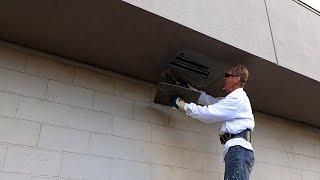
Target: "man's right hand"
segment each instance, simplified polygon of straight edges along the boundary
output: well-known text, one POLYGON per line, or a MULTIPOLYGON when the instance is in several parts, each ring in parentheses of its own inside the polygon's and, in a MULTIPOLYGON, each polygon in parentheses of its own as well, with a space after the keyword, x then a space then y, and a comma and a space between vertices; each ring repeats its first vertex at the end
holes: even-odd
POLYGON ((178 97, 177 99, 176 97, 176 103, 175 101, 176 105, 176 107, 177 105, 180 110, 184 110, 185 103, 182 99, 178 97))

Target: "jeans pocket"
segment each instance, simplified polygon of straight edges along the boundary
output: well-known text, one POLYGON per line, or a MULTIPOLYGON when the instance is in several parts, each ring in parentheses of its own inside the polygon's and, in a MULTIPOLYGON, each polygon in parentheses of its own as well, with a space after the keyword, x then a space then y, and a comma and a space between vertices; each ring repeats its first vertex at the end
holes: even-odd
POLYGON ((253 168, 255 162, 255 158, 253 154, 252 152, 252 154, 250 153, 246 159, 245 163, 246 167, 250 174, 252 172, 252 168, 253 168))
POLYGON ((240 160, 241 152, 240 153, 241 149, 240 146, 232 146, 234 147, 230 147, 225 157, 225 162, 236 162, 240 160))
POLYGON ((241 180, 242 172, 241 173, 242 168, 241 167, 241 163, 239 162, 232 162, 232 164, 229 164, 229 165, 225 171, 225 175, 224 179, 227 180, 241 180))
POLYGON ((243 147, 237 148, 230 148, 230 152, 227 153, 225 160, 225 180, 248 180, 250 175, 251 174, 255 159, 252 151, 242 148, 243 147))

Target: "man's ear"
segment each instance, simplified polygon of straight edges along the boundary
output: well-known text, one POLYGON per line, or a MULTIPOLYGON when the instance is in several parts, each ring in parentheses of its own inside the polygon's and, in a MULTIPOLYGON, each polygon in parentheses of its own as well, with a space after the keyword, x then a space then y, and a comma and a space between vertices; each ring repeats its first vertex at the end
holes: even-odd
POLYGON ((241 78, 239 77, 234 77, 235 79, 235 83, 241 83, 241 78))

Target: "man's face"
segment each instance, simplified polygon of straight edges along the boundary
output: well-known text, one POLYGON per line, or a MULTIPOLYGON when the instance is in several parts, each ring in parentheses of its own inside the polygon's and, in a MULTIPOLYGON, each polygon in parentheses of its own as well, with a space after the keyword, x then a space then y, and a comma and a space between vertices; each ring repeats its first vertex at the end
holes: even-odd
POLYGON ((224 87, 223 89, 228 92, 232 92, 233 91, 235 87, 238 83, 240 81, 240 77, 235 77, 232 73, 231 71, 227 71, 225 74, 224 79, 224 87))

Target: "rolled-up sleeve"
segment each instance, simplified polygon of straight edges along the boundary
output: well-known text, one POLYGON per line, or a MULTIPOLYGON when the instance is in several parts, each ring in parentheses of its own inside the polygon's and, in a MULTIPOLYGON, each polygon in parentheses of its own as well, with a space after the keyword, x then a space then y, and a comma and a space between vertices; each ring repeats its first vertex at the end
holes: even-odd
POLYGON ((186 115, 199 120, 205 123, 210 124, 208 123, 213 123, 221 121, 225 121, 230 120, 234 118, 238 112, 238 108, 239 100, 235 97, 230 97, 223 99, 213 104, 205 106, 198 105, 193 103, 189 103, 185 104, 184 109, 186 111, 186 115))

